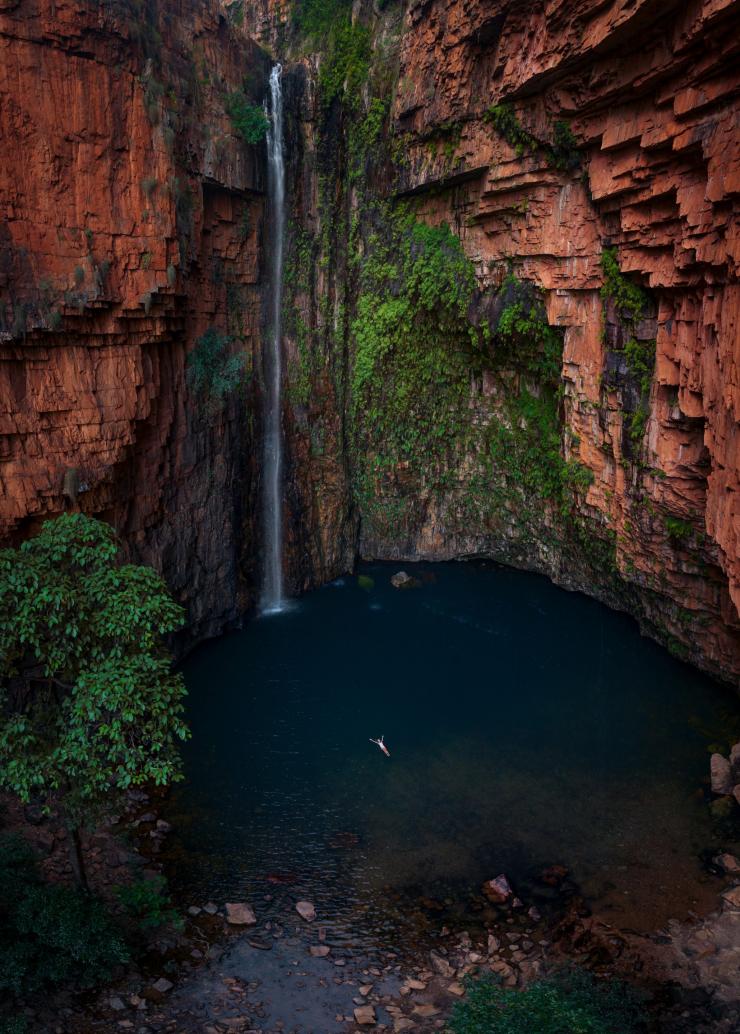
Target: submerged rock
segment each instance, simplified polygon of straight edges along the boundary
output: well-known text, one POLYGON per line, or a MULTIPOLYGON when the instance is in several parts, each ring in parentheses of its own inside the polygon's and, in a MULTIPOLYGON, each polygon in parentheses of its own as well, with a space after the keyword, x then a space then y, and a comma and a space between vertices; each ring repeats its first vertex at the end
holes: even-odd
POLYGON ((713 793, 721 795, 732 794, 733 786, 731 767, 730 761, 721 754, 715 753, 711 755, 710 765, 711 773, 711 788, 713 793))
POLYGON ((245 903, 227 903, 225 904, 227 922, 232 925, 252 925, 257 922, 255 914, 251 906, 245 903))
POLYGON ((731 853, 725 852, 717 856, 712 860, 728 874, 736 874, 740 873, 740 861, 731 853))
POLYGON ((408 589, 418 587, 421 583, 416 579, 412 577, 405 571, 400 571, 391 577, 391 584, 394 588, 401 589, 408 589))
POLYGON ((496 904, 502 904, 507 902, 513 896, 513 892, 507 878, 503 873, 495 878, 487 881, 483 886, 483 894, 492 902, 496 904))
POLYGON ((740 909, 740 884, 723 892, 722 897, 725 903, 736 909, 740 909))
POLYGON ((308 922, 315 920, 316 916, 316 911, 314 906, 312 903, 305 901, 298 901, 295 906, 296 910, 302 918, 308 922))

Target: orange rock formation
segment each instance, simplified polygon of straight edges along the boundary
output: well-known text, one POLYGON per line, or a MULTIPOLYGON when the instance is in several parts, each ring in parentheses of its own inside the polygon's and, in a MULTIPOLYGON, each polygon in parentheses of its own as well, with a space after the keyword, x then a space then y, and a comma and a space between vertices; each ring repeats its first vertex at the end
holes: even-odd
MULTIPOLYGON (((616 535, 618 572, 649 621, 694 662, 732 679, 740 673, 740 376, 738 254, 740 0, 571 0, 411 0, 404 15, 391 117, 407 158, 399 193, 417 198, 424 218, 451 223, 476 266, 481 287, 494 282, 510 258, 521 276, 545 288, 549 321, 565 328, 565 449, 595 474, 582 505, 584 514, 616 535), (622 390, 605 378, 618 328, 601 294, 603 248, 614 247, 623 272, 651 291, 657 311, 641 331, 657 343, 648 419, 639 447, 629 446, 622 390), (578 144, 582 167, 566 172, 547 163, 542 149, 512 148, 484 115, 502 101, 511 105, 522 127, 541 140, 551 139, 554 121, 566 120, 578 144)), ((284 0, 243 0, 241 28, 233 5, 183 0, 177 5, 58 0, 0 0, 0 235, 0 534, 10 541, 29 533, 38 521, 73 504, 112 520, 135 556, 157 565, 190 608, 195 634, 214 632, 244 609, 255 581, 259 379, 213 412, 200 404, 186 382, 186 357, 209 326, 225 331, 258 369, 264 154, 238 140, 223 105, 228 92, 244 86, 258 100, 271 61, 248 33, 279 47, 288 32, 289 6, 284 0)), ((307 407, 293 400, 286 408, 290 566, 295 587, 335 573, 351 560, 357 544, 340 411, 330 384, 322 384, 321 448, 307 407)), ((304 138, 290 153, 292 185, 302 195, 300 217, 316 231, 316 169, 305 166, 317 149, 315 95, 309 87, 294 99, 304 138)), ((413 543, 383 543, 391 555, 454 556, 481 548, 497 553, 483 533, 464 542, 446 539, 430 510, 413 543)), ((393 10, 363 3, 360 14, 381 29, 393 10)), ((314 290, 331 291, 331 276, 318 267, 314 290)), ((568 583, 549 560, 542 568, 568 583)))

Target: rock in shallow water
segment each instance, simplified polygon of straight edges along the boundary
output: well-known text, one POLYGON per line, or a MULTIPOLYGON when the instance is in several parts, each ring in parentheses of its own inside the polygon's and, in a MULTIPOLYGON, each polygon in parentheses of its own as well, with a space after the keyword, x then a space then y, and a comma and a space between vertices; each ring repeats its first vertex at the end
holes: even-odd
POLYGON ((354 1009, 354 1016, 355 1022, 359 1025, 375 1025, 376 1021, 376 1014, 373 1006, 369 1005, 363 1005, 354 1009))
POLYGON ((406 571, 400 571, 391 577, 391 584, 394 588, 401 589, 407 589, 417 587, 421 584, 418 580, 412 577, 406 571))
POLYGON ((227 903, 225 904, 227 922, 232 925, 254 925, 257 921, 253 909, 247 903, 227 903))
POLYGON ((315 920, 316 916, 316 910, 312 903, 305 901, 298 901, 295 907, 301 917, 308 922, 315 920))
POLYGON ((498 904, 502 904, 508 901, 512 897, 513 892, 507 878, 503 873, 495 878, 487 881, 483 886, 483 893, 492 902, 498 904))
POLYGON ((711 755, 710 765, 711 773, 711 788, 713 793, 723 795, 732 793, 733 786, 730 761, 718 753, 711 755))
POLYGON ((724 870, 727 874, 740 874, 740 862, 735 856, 730 853, 725 852, 715 857, 713 861, 724 870))

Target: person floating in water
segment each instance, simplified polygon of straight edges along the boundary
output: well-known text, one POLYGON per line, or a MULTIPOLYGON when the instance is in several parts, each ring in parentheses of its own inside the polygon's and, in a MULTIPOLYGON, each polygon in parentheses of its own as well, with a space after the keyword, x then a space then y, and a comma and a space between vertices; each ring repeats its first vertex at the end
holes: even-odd
POLYGON ((384 734, 378 739, 370 738, 370 742, 376 744, 387 757, 390 757, 390 753, 384 743, 384 734))

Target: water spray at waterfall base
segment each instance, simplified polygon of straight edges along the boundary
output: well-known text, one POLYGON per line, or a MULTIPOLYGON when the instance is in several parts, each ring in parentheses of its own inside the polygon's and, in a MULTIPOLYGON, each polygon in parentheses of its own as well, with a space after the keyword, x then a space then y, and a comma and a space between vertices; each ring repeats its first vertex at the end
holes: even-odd
POLYGON ((264 384, 265 388, 263 466, 263 528, 264 562, 261 610, 262 614, 275 614, 285 609, 282 561, 282 543, 283 539, 282 516, 283 489, 282 484, 282 456, 283 448, 281 423, 282 397, 282 357, 281 353, 283 262, 285 214, 285 184, 281 64, 276 64, 272 69, 269 82, 270 92, 269 126, 267 133, 269 226, 271 243, 269 328, 264 358, 264 384))

